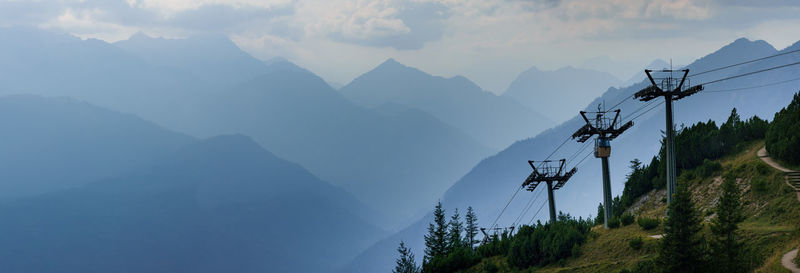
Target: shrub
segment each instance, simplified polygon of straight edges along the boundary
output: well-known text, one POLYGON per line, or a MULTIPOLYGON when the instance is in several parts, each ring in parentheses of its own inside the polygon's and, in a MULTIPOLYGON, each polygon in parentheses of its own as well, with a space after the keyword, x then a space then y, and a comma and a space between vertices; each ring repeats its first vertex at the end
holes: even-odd
POLYGON ((716 161, 713 161, 708 159, 704 159, 704 161, 702 165, 697 169, 697 172, 701 177, 706 178, 710 176, 716 172, 717 171, 721 170, 722 167, 720 163, 716 161))
POLYGON ((696 177, 695 172, 691 170, 686 170, 682 171, 680 176, 679 179, 682 180, 687 181, 694 180, 696 177))
POLYGON ((755 192, 759 193, 763 193, 767 191, 767 185, 766 181, 763 180, 765 179, 757 178, 753 178, 751 181, 751 189, 755 192))
POLYGON ((643 240, 641 237, 637 237, 632 239, 629 241, 629 246, 634 250, 638 250, 642 248, 643 244, 643 240))
POLYGON ((633 268, 631 271, 633 273, 650 273, 661 272, 657 270, 656 262, 653 260, 642 260, 644 261, 639 261, 633 268))
POLYGON ((484 266, 483 268, 484 272, 489 273, 495 273, 499 271, 499 268, 492 262, 487 262, 484 266))
POLYGON ((608 224, 608 228, 616 228, 620 227, 620 221, 618 217, 617 216, 613 216, 609 219, 608 224))
POLYGON ((565 259, 574 255, 580 255, 580 245, 584 242, 591 229, 592 221, 572 218, 568 215, 561 214, 558 221, 544 225, 539 224, 534 226, 522 226, 517 234, 513 238, 507 256, 508 263, 512 268, 523 269, 533 266, 540 265, 555 264, 560 262, 565 259))
POLYGON ((660 220, 656 218, 641 217, 640 215, 637 220, 638 225, 644 230, 650 230, 655 228, 659 226, 660 224, 660 220))
POLYGON ((423 271, 428 272, 455 272, 461 270, 467 269, 480 262, 481 259, 479 255, 467 247, 462 247, 456 249, 448 255, 444 257, 438 256, 434 257, 427 263, 426 263, 423 271))
POLYGON ((582 253, 579 243, 578 245, 577 243, 573 245, 571 252, 571 256, 574 257, 579 257, 582 253))
POLYGON ((623 213, 620 218, 620 223, 621 221, 622 226, 626 226, 632 224, 635 220, 635 219, 634 215, 628 212, 624 213, 623 213))

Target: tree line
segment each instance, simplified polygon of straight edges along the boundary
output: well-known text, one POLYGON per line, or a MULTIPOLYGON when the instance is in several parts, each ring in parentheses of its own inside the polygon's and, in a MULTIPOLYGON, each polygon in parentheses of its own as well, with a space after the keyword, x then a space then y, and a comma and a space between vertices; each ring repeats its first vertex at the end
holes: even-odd
MULTIPOLYGON (((721 165, 715 160, 728 155, 738 153, 742 148, 744 144, 754 140, 764 139, 768 129, 774 125, 756 115, 746 120, 741 119, 736 108, 733 108, 727 120, 718 127, 715 121, 700 122, 688 127, 680 128, 675 135, 676 165, 677 175, 708 177, 721 169, 721 165)), ((615 197, 612 203, 612 209, 615 217, 621 217, 622 212, 631 206, 638 198, 654 189, 663 189, 666 185, 666 150, 662 140, 662 146, 658 155, 653 157, 647 165, 637 159, 632 160, 630 166, 630 172, 627 176, 622 195, 615 197)), ((598 219, 602 219, 602 214, 598 214, 598 219)))
POLYGON ((457 208, 448 220, 440 201, 436 206, 433 213, 434 219, 433 223, 429 223, 428 233, 425 237, 425 255, 422 261, 422 266, 418 266, 411 251, 401 241, 398 251, 401 256, 397 259, 394 273, 442 272, 454 272, 471 267, 479 262, 481 258, 475 251, 476 239, 478 228, 477 218, 472 207, 468 207, 463 223, 457 208))
POLYGON ((420 267, 415 263, 413 255, 402 241, 398 249, 400 256, 396 261, 395 273, 426 273, 430 272, 443 273, 463 271, 481 262, 482 259, 497 256, 506 256, 510 267, 521 269, 559 262, 564 259, 580 254, 580 247, 586 240, 594 224, 590 219, 575 218, 567 214, 560 213, 555 223, 527 225, 521 226, 516 233, 505 231, 499 234, 495 233, 486 238, 485 243, 476 247, 477 242, 475 238, 478 232, 477 219, 471 207, 467 211, 465 222, 461 222, 457 208, 448 221, 440 202, 434 209, 434 220, 429 225, 427 235, 425 235, 425 254, 420 267))

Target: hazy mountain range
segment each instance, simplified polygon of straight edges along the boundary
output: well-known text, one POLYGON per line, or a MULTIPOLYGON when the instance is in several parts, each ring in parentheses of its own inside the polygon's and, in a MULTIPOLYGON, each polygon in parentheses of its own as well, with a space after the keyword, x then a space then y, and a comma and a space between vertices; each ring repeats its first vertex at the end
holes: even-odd
POLYGON ((0 261, 5 271, 20 272, 110 272, 121 269, 137 272, 245 272, 284 271, 316 272, 333 270, 383 234, 382 230, 367 221, 374 213, 345 191, 320 180, 298 165, 275 157, 246 136, 231 135, 199 140, 166 130, 138 118, 67 99, 49 99, 31 96, 0 97, 3 126, 7 133, 2 136, 3 187, 5 200, 0 209, 3 246, 0 261), (309 255, 315 257, 313 263, 306 262, 309 255))
MULTIPOLYGON (((7 133, 0 135, 0 180, 0 229, 3 246, 0 264, 15 272, 107 272, 122 268, 137 272, 389 272, 398 242, 404 239, 421 258, 423 232, 436 199, 443 201, 446 209, 474 207, 482 225, 489 225, 530 170, 525 160, 540 160, 565 141, 569 142, 552 158, 570 158, 573 165, 590 151, 566 138, 584 122, 576 116, 578 109, 594 110, 601 103, 611 106, 650 84, 641 77, 629 86, 605 72, 568 68, 551 71, 531 69, 520 74, 503 96, 491 94, 464 77, 440 78, 390 59, 336 90, 317 75, 282 58, 263 61, 253 58, 225 37, 206 36, 177 39, 153 38, 141 33, 114 44, 35 29, 0 28, 0 121, 7 133)), ((773 83, 800 77, 800 71, 787 69, 711 84, 701 93, 676 103, 676 121, 687 124, 708 119, 723 120, 734 106, 744 118, 754 114, 768 118, 791 97, 796 85, 773 83)), ((663 106, 647 113, 643 103, 629 99, 620 104, 625 118, 640 114, 633 128, 612 143, 612 189, 619 194, 629 159, 649 159, 657 151, 663 123, 663 106)), ((556 194, 557 209, 584 216, 594 212, 600 199, 599 162, 590 156, 579 168, 578 174, 556 194)), ((767 42, 741 39, 687 66, 696 72, 777 53, 767 42)), ((796 54, 691 78, 695 84, 797 60, 796 54)), ((523 192, 497 222, 503 227, 511 224, 534 193, 523 192)), ((531 212, 516 224, 542 218, 531 212)), ((664 66, 658 60, 650 66, 664 66)))
POLYGON ((339 91, 349 99, 366 107, 377 107, 387 103, 394 103, 416 108, 431 114, 440 120, 461 130, 485 145, 497 149, 502 149, 515 141, 535 134, 551 126, 552 122, 541 114, 522 105, 516 100, 499 96, 484 90, 464 77, 445 78, 433 76, 414 68, 403 65, 392 59, 388 59, 374 69, 358 77, 339 91))
POLYGON ((543 71, 531 66, 531 68, 521 73, 509 86, 502 96, 521 102, 530 108, 542 113, 549 119, 560 123, 575 115, 585 105, 601 94, 610 86, 616 86, 620 84, 620 80, 608 73, 585 69, 566 67, 551 71, 543 71))
POLYGON ((97 40, 85 40, 39 29, 0 29, 0 35, 10 42, 0 44, 0 94, 16 94, 20 93, 74 97, 100 106, 138 115, 162 126, 200 138, 230 133, 242 133, 252 137, 260 144, 280 157, 299 163, 321 178, 346 188, 386 217, 379 221, 383 227, 396 227, 407 222, 428 203, 434 201, 456 180, 482 158, 494 151, 457 128, 417 109, 411 108, 389 114, 379 109, 361 107, 344 98, 316 75, 283 59, 275 59, 262 62, 245 53, 224 37, 208 36, 177 40, 152 38, 140 33, 128 40, 110 44, 97 40), (396 206, 409 201, 409 206, 396 206))

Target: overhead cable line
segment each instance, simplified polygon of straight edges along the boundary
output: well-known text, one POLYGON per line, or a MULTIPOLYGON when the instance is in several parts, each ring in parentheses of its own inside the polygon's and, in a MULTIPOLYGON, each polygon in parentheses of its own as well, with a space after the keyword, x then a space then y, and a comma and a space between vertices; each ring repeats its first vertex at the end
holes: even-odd
POLYGON ((794 50, 786 52, 776 54, 756 59, 738 63, 726 66, 708 70, 701 72, 695 73, 688 76, 690 77, 700 75, 717 71, 722 70, 733 67, 751 63, 771 58, 789 54, 791 53, 800 52, 800 49, 796 50, 794 50))
POLYGON ((719 82, 736 78, 742 77, 773 70, 800 64, 800 62, 796 62, 783 65, 768 68, 750 72, 745 73, 724 78, 706 82, 697 85, 706 85, 719 82))

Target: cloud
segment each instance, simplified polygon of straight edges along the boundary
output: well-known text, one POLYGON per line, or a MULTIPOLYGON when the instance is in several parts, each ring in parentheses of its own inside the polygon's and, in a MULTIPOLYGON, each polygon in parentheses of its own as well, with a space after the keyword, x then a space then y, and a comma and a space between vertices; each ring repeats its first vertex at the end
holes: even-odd
POLYGON ((372 47, 389 47, 404 50, 420 49, 428 42, 441 39, 443 27, 443 20, 447 18, 449 13, 445 6, 437 2, 405 1, 382 0, 376 1, 361 1, 332 1, 327 5, 305 5, 304 12, 318 19, 308 23, 307 28, 311 34, 326 36, 336 41, 372 47))
POLYGON ((201 33, 233 34, 256 28, 264 30, 283 30, 279 22, 273 22, 275 18, 292 16, 294 10, 291 2, 283 1, 165 1, 131 0, 123 1, 89 0, 10 1, 0 1, 0 26, 33 26, 62 30, 81 36, 93 36, 105 39, 119 39, 138 30, 143 30, 169 36, 188 36, 201 33))
POLYGON ((211 4, 188 10, 182 11, 157 23, 168 26, 190 30, 197 32, 215 32, 224 33, 239 32, 254 25, 260 25, 269 24, 272 19, 283 16, 291 16, 295 10, 290 6, 285 6, 269 8, 262 8, 250 6, 234 7, 236 6, 217 4, 211 4))
POLYGON ((115 0, 0 0, 0 26, 30 26, 60 30, 86 38, 91 37, 111 41, 123 39, 137 31, 164 37, 184 37, 209 33, 226 35, 250 53, 261 58, 284 56, 325 76, 334 75, 330 80, 346 82, 389 57, 395 57, 406 63, 442 75, 464 74, 493 90, 502 90, 510 77, 532 65, 548 69, 577 64, 598 56, 608 56, 621 62, 646 64, 656 57, 689 60, 740 37, 766 40, 778 46, 792 42, 792 37, 781 33, 781 29, 800 29, 796 14, 800 13, 800 2, 792 0, 747 1, 743 0, 115 0))

